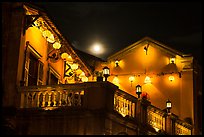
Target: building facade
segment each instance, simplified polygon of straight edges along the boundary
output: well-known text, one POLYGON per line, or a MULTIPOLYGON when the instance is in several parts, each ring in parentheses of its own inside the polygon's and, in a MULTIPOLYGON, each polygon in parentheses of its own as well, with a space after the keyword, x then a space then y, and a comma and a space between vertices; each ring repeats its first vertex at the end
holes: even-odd
POLYGON ((3 113, 3 128, 6 134, 32 135, 33 134, 75 134, 86 135, 90 134, 107 135, 126 134, 131 135, 150 134, 202 134, 202 102, 202 71, 193 56, 184 54, 161 43, 150 38, 146 37, 111 56, 105 61, 98 58, 75 49, 63 35, 43 9, 29 3, 15 2, 17 3, 2 3, 2 10, 3 39, 2 48, 2 79, 3 91, 2 95, 3 113), (142 88, 141 98, 135 92, 137 84, 142 88), (166 108, 166 100, 170 99, 172 106, 169 113, 166 108), (103 74, 107 72, 107 76, 103 74))

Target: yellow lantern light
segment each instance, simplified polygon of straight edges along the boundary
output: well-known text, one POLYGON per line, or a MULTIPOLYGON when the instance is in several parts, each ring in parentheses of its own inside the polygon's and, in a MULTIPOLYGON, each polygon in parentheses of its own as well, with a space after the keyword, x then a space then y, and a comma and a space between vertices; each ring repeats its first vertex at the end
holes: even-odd
POLYGON ((51 33, 47 39, 48 42, 53 43, 55 42, 54 35, 51 33))
POLYGON ((49 38, 51 34, 52 34, 49 30, 46 30, 42 32, 43 38, 44 36, 47 40, 48 36, 49 38))
POLYGON ((133 82, 135 80, 134 76, 130 76, 129 79, 130 82, 133 82))
POLYGON ((129 79, 129 81, 131 82, 131 86, 132 88, 132 83, 135 79, 135 77, 134 76, 130 76, 129 79))
POLYGON ((170 62, 168 63, 172 64, 170 63, 175 64, 175 59, 176 58, 172 57, 170 58, 170 62))
POLYGON ((82 78, 82 82, 87 82, 88 80, 89 79, 85 76, 83 77, 82 78))
POLYGON ((151 80, 149 76, 146 76, 144 82, 146 84, 151 83, 151 80))
POLYGON ((78 64, 75 63, 71 65, 71 69, 75 70, 78 69, 78 64))
POLYGON ((67 60, 69 57, 69 55, 65 52, 61 54, 61 58, 64 60, 67 60))
POLYGON ((61 46, 62 45, 58 42, 55 42, 53 45, 54 50, 55 49, 59 49, 61 46))
POLYGON ((169 76, 169 80, 172 81, 174 80, 174 76, 169 76))
POLYGON ((83 72, 78 76, 81 77, 85 77, 85 73, 83 72))
POLYGON ((119 65, 119 61, 117 59, 115 62, 115 67, 118 67, 119 65))

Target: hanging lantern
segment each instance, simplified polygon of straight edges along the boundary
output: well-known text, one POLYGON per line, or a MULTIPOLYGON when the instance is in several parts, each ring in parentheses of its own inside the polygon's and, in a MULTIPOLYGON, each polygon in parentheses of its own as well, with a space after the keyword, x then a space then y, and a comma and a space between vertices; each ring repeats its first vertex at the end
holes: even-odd
POLYGON ((42 32, 43 38, 44 36, 47 40, 48 36, 49 38, 51 34, 52 34, 49 30, 46 30, 42 32))
POLYGON ((151 83, 151 80, 149 76, 146 76, 144 82, 146 84, 151 83))
POLYGON ((69 55, 65 52, 61 54, 61 58, 64 60, 67 60, 69 57, 69 55))
POLYGON ((83 77, 82 78, 82 82, 87 82, 88 80, 89 79, 85 76, 83 77))
POLYGON ((61 46, 62 45, 58 42, 55 42, 53 45, 54 50, 55 49, 59 49, 61 46))
POLYGON ((134 76, 130 76, 129 79, 129 81, 131 82, 131 86, 132 88, 132 83, 135 79, 135 77, 134 76))
POLYGON ((85 77, 85 73, 83 72, 78 76, 81 77, 85 77))
POLYGON ((78 64, 75 63, 71 65, 71 69, 75 70, 78 69, 78 64))
POLYGON ((50 37, 47 37, 47 41, 51 43, 54 43, 55 42, 54 35, 52 33, 48 36, 50 37))

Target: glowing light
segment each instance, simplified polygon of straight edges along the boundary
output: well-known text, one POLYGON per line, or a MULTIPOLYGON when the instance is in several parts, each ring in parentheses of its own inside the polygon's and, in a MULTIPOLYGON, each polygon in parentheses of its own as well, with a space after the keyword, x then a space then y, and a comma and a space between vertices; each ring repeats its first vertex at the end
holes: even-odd
POLYGON ((151 80, 149 76, 146 76, 145 80, 144 81, 145 84, 151 83, 151 80))
POLYGON ((133 77, 135 76, 130 76, 129 79, 130 82, 133 82, 135 78, 133 77))
POLYGON ((53 45, 54 50, 55 49, 59 49, 61 46, 62 45, 58 42, 55 42, 53 45))
POLYGON ((170 63, 175 64, 175 58, 171 57, 170 59, 170 63))
POLYGON ((61 54, 61 58, 65 60, 69 58, 69 55, 65 52, 61 54))
POLYGON ((99 52, 101 48, 99 44, 96 44, 96 46, 95 44, 93 48, 95 52, 99 52))
POLYGON ((78 69, 78 64, 73 63, 75 64, 71 65, 71 69, 75 70, 78 69))
POLYGON ((103 44, 97 43, 95 43, 91 46, 90 51, 94 54, 100 54, 104 53, 104 49, 102 45, 103 44))
POLYGON ((120 84, 119 83, 119 80, 117 76, 115 77, 114 78, 112 82, 116 85, 120 84))
POLYGON ((118 67, 119 65, 119 61, 117 59, 115 62, 115 67, 118 67))
POLYGON ((172 81, 174 80, 174 76, 169 76, 169 80, 172 81))
POLYGON ((82 78, 82 82, 87 82, 88 80, 89 79, 85 76, 83 77, 82 78))

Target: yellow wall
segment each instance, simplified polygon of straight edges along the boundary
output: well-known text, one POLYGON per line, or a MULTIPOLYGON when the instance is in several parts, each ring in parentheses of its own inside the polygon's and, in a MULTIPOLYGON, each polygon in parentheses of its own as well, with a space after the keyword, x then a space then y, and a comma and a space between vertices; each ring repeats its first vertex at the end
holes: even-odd
MULTIPOLYGON (((147 55, 144 51, 144 47, 145 43, 141 43, 128 51, 121 52, 121 54, 114 57, 108 60, 106 65, 110 68, 110 72, 111 76, 107 80, 117 85, 122 90, 127 92, 132 95, 137 97, 135 88, 138 84, 142 86, 142 91, 148 94, 152 105, 153 105, 162 109, 166 109, 166 103, 167 99, 170 99, 172 103, 172 107, 171 112, 179 116, 182 114, 183 117, 192 116, 192 112, 185 108, 192 109, 192 102, 188 103, 188 106, 184 105, 186 100, 182 93, 183 92, 187 91, 188 99, 192 99, 189 97, 192 92, 192 80, 190 77, 193 75, 188 73, 186 74, 182 74, 183 77, 179 78, 178 72, 180 72, 183 66, 181 62, 182 58, 176 55, 176 63, 170 65, 169 60, 171 56, 168 52, 165 52, 165 50, 161 50, 161 47, 156 46, 151 42, 148 48, 147 55), (151 83, 145 84, 144 80, 147 74, 151 79, 151 83), (115 68, 115 60, 119 58, 119 66, 115 68), (113 81, 116 75, 119 81, 119 84, 114 83, 113 81), (129 76, 134 76, 135 80, 131 83, 129 80, 129 76), (173 81, 169 81, 169 75, 175 76, 173 81), (184 75, 188 75, 188 81, 184 80, 186 76, 184 75), (186 110, 187 111, 183 112, 184 108, 186 110), (164 75, 161 75, 163 71, 164 75)), ((96 70, 102 70, 103 66, 98 66, 96 70)))
MULTIPOLYGON (((26 32, 26 41, 29 41, 30 45, 43 57, 39 59, 41 60, 40 61, 44 64, 44 71, 43 84, 47 83, 46 82, 46 81, 48 66, 47 53, 48 43, 44 37, 43 37, 41 32, 40 32, 38 28, 34 27, 29 27, 26 32)), ((54 70, 59 74, 60 74, 60 78, 59 78, 61 82, 63 79, 63 67, 64 69, 63 64, 64 66, 63 61, 64 60, 59 60, 59 61, 55 63, 51 63, 51 62, 49 63, 54 70)), ((26 48, 26 43, 25 46, 26 48)))

